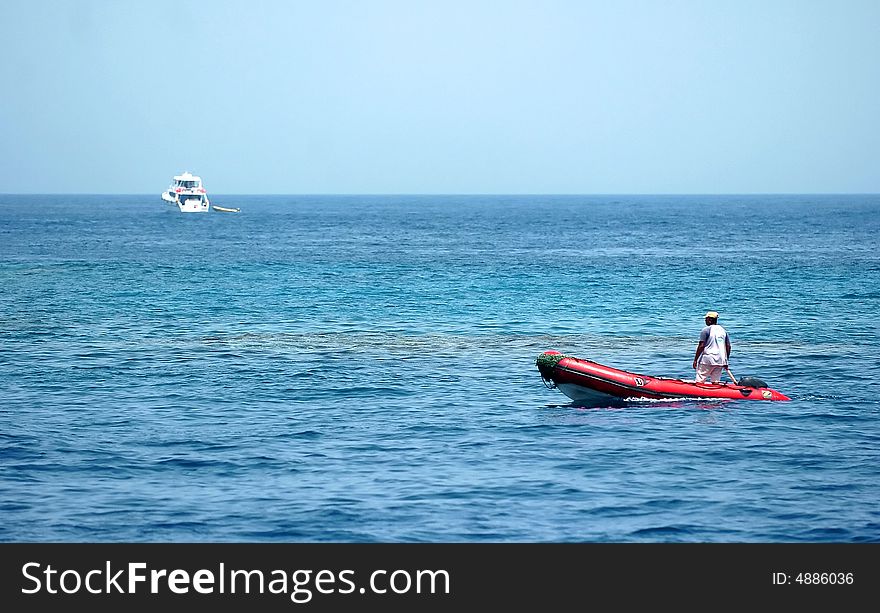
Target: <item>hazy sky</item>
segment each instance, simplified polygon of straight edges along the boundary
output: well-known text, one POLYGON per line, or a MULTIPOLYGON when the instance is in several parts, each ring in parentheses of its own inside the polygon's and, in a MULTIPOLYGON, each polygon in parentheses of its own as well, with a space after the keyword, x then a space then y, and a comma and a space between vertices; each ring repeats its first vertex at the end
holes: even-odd
POLYGON ((381 0, 345 1, 81 1, 0 0, 0 193, 160 193, 184 169, 201 175, 210 193, 583 193, 663 193, 880 192, 880 0, 589 1, 381 0))

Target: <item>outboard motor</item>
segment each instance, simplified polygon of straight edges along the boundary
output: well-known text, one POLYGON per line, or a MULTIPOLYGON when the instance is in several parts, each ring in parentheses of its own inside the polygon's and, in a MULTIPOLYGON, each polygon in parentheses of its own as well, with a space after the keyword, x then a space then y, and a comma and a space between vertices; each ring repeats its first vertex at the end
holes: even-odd
POLYGON ((743 386, 757 388, 768 388, 769 386, 762 380, 756 377, 750 376, 744 376, 737 380, 738 385, 743 386))

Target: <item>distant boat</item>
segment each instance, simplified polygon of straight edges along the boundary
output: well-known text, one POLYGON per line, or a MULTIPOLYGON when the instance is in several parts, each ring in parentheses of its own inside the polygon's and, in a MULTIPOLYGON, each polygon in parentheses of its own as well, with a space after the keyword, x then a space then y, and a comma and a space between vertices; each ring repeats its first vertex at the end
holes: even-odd
POLYGON ((173 182, 165 192, 161 194, 162 199, 171 204, 177 205, 181 212, 209 212, 210 203, 206 191, 199 176, 195 176, 187 171, 180 175, 173 177, 173 182))
POLYGON ((240 212, 240 208, 227 208, 214 205, 213 204, 212 209, 221 212, 240 212))

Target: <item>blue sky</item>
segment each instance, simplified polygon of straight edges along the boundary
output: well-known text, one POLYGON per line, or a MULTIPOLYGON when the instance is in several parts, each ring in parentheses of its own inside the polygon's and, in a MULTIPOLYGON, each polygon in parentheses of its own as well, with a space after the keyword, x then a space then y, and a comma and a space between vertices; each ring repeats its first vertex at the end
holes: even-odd
POLYGON ((183 169, 201 174, 210 193, 422 193, 880 193, 880 3, 876 1, 506 1, 237 1, 0 1, 0 193, 158 193, 183 169))

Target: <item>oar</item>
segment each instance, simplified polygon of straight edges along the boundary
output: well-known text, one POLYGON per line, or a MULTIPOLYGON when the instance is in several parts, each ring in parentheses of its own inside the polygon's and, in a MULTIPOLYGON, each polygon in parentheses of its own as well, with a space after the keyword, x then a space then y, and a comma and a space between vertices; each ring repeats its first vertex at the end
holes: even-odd
POLYGON ((738 384, 736 379, 730 370, 729 367, 726 367, 726 371, 732 381, 734 385, 737 385, 738 384))

